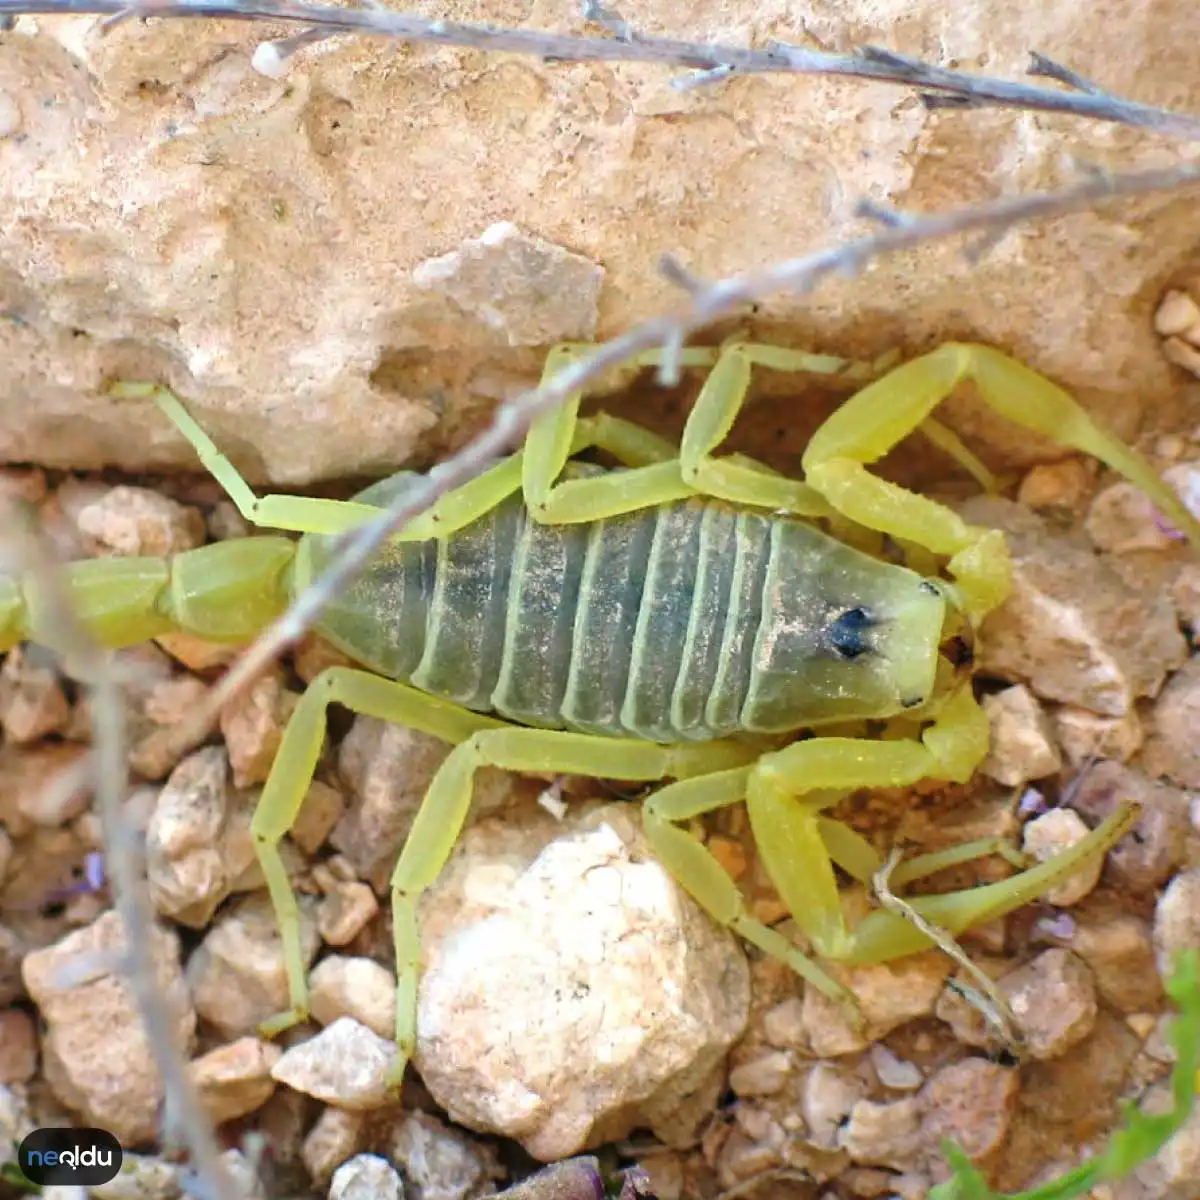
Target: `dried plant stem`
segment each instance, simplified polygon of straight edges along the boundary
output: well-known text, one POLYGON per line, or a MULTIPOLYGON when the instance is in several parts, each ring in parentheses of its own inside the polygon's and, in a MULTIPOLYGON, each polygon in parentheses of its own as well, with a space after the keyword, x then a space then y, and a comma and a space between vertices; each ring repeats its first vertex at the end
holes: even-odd
POLYGON ((324 574, 248 649, 175 732, 181 744, 202 737, 225 705, 310 627, 322 609, 352 581, 388 536, 434 504, 437 499, 474 478, 519 441, 536 418, 643 351, 662 346, 678 346, 691 333, 749 303, 780 292, 808 292, 829 274, 855 275, 873 259, 929 241, 967 233, 1000 233, 1019 223, 1089 208, 1104 200, 1164 190, 1200 182, 1200 162, 1110 176, 1093 175, 1060 190, 1004 198, 928 216, 887 213, 886 228, 868 236, 708 284, 669 259, 663 264, 669 278, 687 283, 688 302, 678 311, 650 319, 574 361, 549 381, 501 406, 485 430, 381 514, 339 538, 324 574))
POLYGON ((607 27, 628 32, 616 37, 583 37, 546 31, 434 20, 377 6, 345 8, 278 0, 79 0, 0 0, 0 28, 18 14, 107 14, 116 21, 139 16, 290 22, 309 27, 302 39, 277 44, 278 57, 286 57, 312 36, 348 33, 533 56, 549 61, 648 62, 697 69, 703 74, 680 81, 683 87, 709 84, 744 74, 795 74, 848 77, 922 89, 929 107, 998 107, 1061 113, 1133 126, 1186 139, 1200 138, 1200 118, 1122 99, 1104 91, 1043 55, 1034 53, 1029 73, 1052 78, 1067 90, 953 71, 874 46, 849 53, 832 53, 776 41, 762 49, 639 35, 601 9, 584 10, 605 15, 607 27))
POLYGON ((882 907, 912 924, 976 982, 977 990, 956 982, 950 985, 979 1012, 1010 1050, 1019 1054, 1024 1042, 1016 1019, 1006 998, 994 980, 981 969, 958 944, 950 933, 929 920, 891 890, 890 880, 904 853, 898 846, 872 878, 874 891, 882 907))
POLYGON ((235 1200, 239 1196, 222 1165, 213 1129, 189 1076, 187 1063, 175 1039, 175 1021, 160 991, 151 950, 151 931, 156 920, 147 900, 139 836, 130 826, 123 809, 128 789, 125 711, 120 683, 110 656, 93 644, 72 613, 57 564, 22 515, 10 504, 0 514, 6 547, 35 588, 49 642, 65 657, 73 674, 86 686, 91 717, 94 748, 89 756, 94 768, 91 778, 104 841, 106 870, 115 908, 121 919, 125 948, 119 965, 133 994, 163 1082, 167 1120, 174 1123, 188 1151, 195 1176, 193 1191, 207 1200, 235 1200))

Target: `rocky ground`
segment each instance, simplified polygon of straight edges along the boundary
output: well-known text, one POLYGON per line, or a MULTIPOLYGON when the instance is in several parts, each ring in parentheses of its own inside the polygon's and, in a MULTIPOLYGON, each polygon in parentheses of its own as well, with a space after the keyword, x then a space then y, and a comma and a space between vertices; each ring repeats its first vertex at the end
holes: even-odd
MULTIPOLYGON (((302 813, 283 850, 301 904, 314 1019, 271 1043, 257 1036, 258 1022, 287 1005, 279 941, 249 839, 249 818, 299 691, 336 653, 313 637, 223 712, 218 736, 177 760, 164 753, 165 737, 229 659, 231 650, 177 635, 121 653, 136 786, 127 805, 145 839, 148 890, 157 916, 150 947, 196 1086, 240 1176, 264 1195, 470 1200, 522 1178, 534 1165, 603 1146, 606 1164, 640 1164, 659 1200, 763 1195, 825 1200, 891 1196, 917 1200, 946 1175, 939 1140, 954 1137, 1003 1191, 1050 1179, 1105 1140, 1123 1100, 1162 1105, 1170 1066, 1161 972, 1175 951, 1200 944, 1200 659, 1191 652, 1200 620, 1200 562, 1138 492, 1075 457, 1026 471, 1009 500, 959 499, 964 512, 1008 530, 1016 563, 1016 596, 988 626, 981 672, 995 748, 971 785, 859 795, 839 814, 880 843, 931 850, 991 834, 1020 841, 1037 858, 1077 839, 1124 798, 1138 801, 1143 816, 1111 855, 1034 906, 969 936, 964 945, 1008 1000, 1024 1047, 1019 1060, 963 996, 953 963, 935 950, 885 966, 842 971, 870 1019, 862 1037, 822 995, 711 924, 644 850, 637 806, 596 781, 549 782, 484 772, 462 846, 423 904, 419 1050, 400 1104, 385 1088, 394 1005, 386 880, 444 744, 366 717, 336 721, 302 813)), ((36 648, 11 651, 0 673, 0 1148, 33 1126, 74 1122, 106 1127, 134 1150, 132 1174, 93 1193, 102 1197, 176 1197, 180 1169, 159 1143, 162 1086, 132 998, 113 967, 123 939, 104 879, 104 847, 84 786, 89 716, 75 689, 36 648)), ((73 555, 167 553, 247 532, 211 480, 185 475, 135 481, 30 468, 5 471, 3 488, 33 506, 56 545, 73 555)), ((1095 1191, 1093 1200, 1195 1200, 1200 1172, 1200 1115, 1132 1180, 1095 1191)), ((695 826, 762 918, 791 929, 759 866, 742 811, 733 809, 695 826)), ((1200 421, 1152 436, 1144 448, 1194 510, 1200 513, 1200 421)), ((1200 309, 1180 293, 1158 311, 1168 355, 1188 367, 1200 341, 1200 309)), ((995 877, 1009 868, 993 859, 935 877, 934 891, 995 877)))

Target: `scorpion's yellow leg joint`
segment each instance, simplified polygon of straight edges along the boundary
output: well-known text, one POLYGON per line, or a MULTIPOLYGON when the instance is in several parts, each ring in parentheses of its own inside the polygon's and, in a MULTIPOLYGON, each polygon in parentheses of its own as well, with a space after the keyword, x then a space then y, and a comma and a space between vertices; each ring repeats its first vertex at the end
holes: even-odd
MULTIPOLYGON (((740 891, 710 851, 688 832, 678 827, 679 822, 743 801, 754 767, 743 767, 673 783, 650 797, 644 805, 644 830, 656 856, 693 898, 715 919, 767 953, 789 965, 796 973, 853 1013, 857 1012, 851 994, 810 958, 784 936, 747 913, 740 891)), ((828 860, 817 848, 815 859, 828 860)))
POLYGON ((684 746, 664 746, 639 740, 503 726, 495 727, 482 729, 461 740, 440 767, 431 782, 391 878, 397 973, 397 1035, 399 1072, 415 1049, 419 954, 417 907, 420 895, 437 878, 456 845, 469 810, 475 771, 487 765, 513 771, 579 775, 635 781, 652 781, 671 776, 705 775, 745 764, 755 752, 742 743, 715 742, 684 746))
MULTIPOLYGON (((576 393, 532 424, 522 451, 522 484, 526 506, 535 520, 545 523, 569 524, 595 520, 683 498, 694 492, 680 477, 676 450, 662 438, 613 417, 581 419, 578 414, 583 392, 576 393), (614 476, 558 481, 569 457, 592 445, 613 454, 630 469, 614 476)), ((595 346, 579 343, 564 343, 553 347, 547 356, 542 375, 543 385, 595 346)), ((681 352, 681 366, 707 366, 713 361, 714 350, 696 347, 681 352)), ((654 353, 635 358, 622 369, 633 372, 658 360, 654 353)))
MULTIPOLYGON (((931 939, 902 917, 887 911, 874 911, 851 931, 846 926, 832 870, 834 861, 861 882, 869 882, 881 864, 872 847, 858 835, 819 811, 848 789, 910 785, 922 778, 966 780, 987 750, 987 722, 967 686, 951 696, 919 741, 872 741, 844 738, 819 738, 800 742, 763 757, 751 772, 747 785, 747 804, 758 853, 775 887, 819 955, 846 965, 890 961, 930 947, 931 939), (824 795, 811 789, 831 789, 824 795)), ((907 904, 952 935, 1003 915, 1037 898, 1114 845, 1131 826, 1137 814, 1130 805, 1065 852, 1001 882, 938 896, 908 899, 907 904)), ((992 838, 913 858, 892 873, 896 886, 989 853, 998 853, 1016 865, 1024 865, 1023 856, 992 838)))
POLYGON ((683 479, 699 492, 737 503, 805 516, 828 516, 833 511, 827 501, 810 485, 777 474, 757 462, 739 455, 716 457, 713 452, 728 435, 747 399, 754 365, 784 372, 802 372, 858 378, 870 373, 870 366, 839 358, 757 343, 735 341, 724 344, 714 367, 706 379, 681 437, 680 462, 683 479))
POLYGON ((308 1016, 308 995, 297 904, 279 850, 279 842, 291 827, 311 783, 326 731, 328 705, 337 702, 357 712, 414 728, 456 743, 482 730, 502 727, 502 723, 365 671, 334 666, 315 678, 294 709, 251 823, 252 837, 280 928, 289 988, 290 1009, 263 1023, 263 1034, 275 1034, 308 1016))
POLYGON ((230 461, 216 446, 175 395, 169 390, 150 383, 125 382, 112 385, 110 393, 120 398, 147 398, 152 400, 194 448, 204 467, 221 485, 244 519, 255 526, 303 533, 338 534, 363 523, 378 512, 374 507, 351 502, 274 494, 258 497, 230 461))
POLYGON ((979 345, 949 343, 892 371, 864 388, 833 413, 811 439, 803 459, 806 480, 838 510, 859 523, 950 558, 949 570, 960 581, 967 610, 977 621, 1004 598, 1007 569, 999 536, 971 527, 942 505, 873 476, 865 469, 925 423, 936 406, 964 380, 972 380, 984 402, 1003 416, 1062 444, 1095 456, 1141 487, 1196 545, 1200 547, 1200 526, 1147 462, 1112 435, 1098 427, 1072 397, 1044 377, 994 349, 979 345))

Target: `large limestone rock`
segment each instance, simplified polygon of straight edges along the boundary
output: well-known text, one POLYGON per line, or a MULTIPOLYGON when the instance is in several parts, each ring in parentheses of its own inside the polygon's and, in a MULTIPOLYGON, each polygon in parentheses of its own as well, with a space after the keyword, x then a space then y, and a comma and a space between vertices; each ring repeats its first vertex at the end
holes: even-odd
MULTIPOLYGON (((188 398, 206 427, 252 477, 285 485, 430 461, 468 436, 499 399, 535 379, 544 347, 560 337, 611 336, 676 299, 654 264, 665 251, 708 278, 815 248, 850 233, 859 195, 922 211, 1055 184, 1072 173, 1071 156, 1108 169, 1175 161, 1187 147, 1134 131, 1063 117, 983 110, 927 112, 913 91, 855 80, 757 76, 680 93, 669 85, 682 70, 642 64, 580 65, 342 36, 300 50, 282 79, 256 73, 250 62, 260 40, 296 31, 261 23, 129 20, 102 34, 97 18, 23 18, 0 39, 0 460, 136 469, 194 462, 191 453, 148 403, 107 399, 101 389, 112 377, 163 379, 188 398)), ((758 314, 756 331, 785 341, 871 355, 897 344, 910 351, 949 336, 981 338, 1010 350, 1082 392, 1093 407, 1127 433, 1147 409, 1168 420, 1173 376, 1156 351, 1150 316, 1165 284, 1185 277, 1196 240, 1193 199, 1183 194, 1126 202, 1012 233, 974 268, 951 245, 930 245, 804 298, 771 299, 758 314)), ((1034 48, 1141 102, 1199 108, 1191 53, 1200 20, 1183 0, 1048 6, 1036 0, 949 6, 936 0, 872 0, 802 15, 785 0, 678 5, 666 0, 627 0, 620 13, 641 33, 761 45, 771 37, 842 50, 870 42, 960 68, 1017 77, 1034 48)), ((573 0, 519 6, 452 0, 420 7, 431 16, 588 33, 573 0)), ((765 417, 755 448, 796 449, 817 416, 789 405, 787 422, 765 417)), ((1027 454, 1029 438, 1011 433, 990 451, 1027 454)))

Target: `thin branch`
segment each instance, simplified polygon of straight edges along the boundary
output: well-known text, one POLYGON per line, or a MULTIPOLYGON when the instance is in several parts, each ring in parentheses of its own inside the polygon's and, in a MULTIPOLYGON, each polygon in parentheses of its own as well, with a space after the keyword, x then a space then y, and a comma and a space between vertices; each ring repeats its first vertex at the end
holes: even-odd
POLYGON ((954 981, 949 985, 978 1010, 1007 1048, 1019 1055, 1024 1043, 1022 1035, 1009 1003, 996 982, 974 962, 958 944, 950 933, 924 916, 891 889, 891 877, 902 858, 903 852, 898 846, 872 878, 873 889, 882 907, 910 923, 962 969, 977 985, 977 990, 954 981))
MULTIPOLYGON (((1048 75, 1072 89, 1066 91, 950 70, 884 49, 868 47, 854 53, 837 54, 775 41, 762 49, 637 35, 603 38, 437 20, 376 7, 346 8, 301 3, 296 0, 107 0, 0 0, 0 29, 12 15, 97 13, 115 17, 204 18, 298 23, 324 34, 349 33, 534 56, 547 61, 653 62, 693 69, 703 73, 682 81, 683 88, 742 74, 777 73, 848 77, 924 89, 929 107, 996 107, 1060 113, 1128 125, 1186 139, 1200 139, 1200 117, 1133 102, 1104 92, 1044 56, 1035 56, 1032 74, 1048 75)), ((620 20, 598 3, 587 11, 605 19, 620 20)))
POLYGON ((114 906, 121 918, 125 947, 120 964, 133 994, 163 1082, 167 1120, 175 1119, 195 1172, 197 1191, 209 1200, 233 1196, 210 1123, 189 1076, 186 1061, 175 1040, 175 1021, 159 990, 150 942, 155 917, 147 901, 138 839, 125 816, 124 803, 128 788, 125 713, 118 676, 109 656, 92 642, 73 615, 57 564, 22 514, 11 504, 3 514, 5 539, 35 591, 47 642, 66 658, 73 675, 86 685, 92 722, 95 799, 103 834, 106 865, 114 906))
MULTIPOLYGON (((678 346, 693 332, 755 301, 780 292, 807 293, 829 274, 854 276, 875 258, 933 240, 964 234, 1007 230, 1019 223, 1089 208, 1106 199, 1143 194, 1200 183, 1200 162, 1105 177, 1090 176, 1063 189, 995 200, 924 217, 894 214, 894 222, 874 234, 689 290, 688 303, 674 313, 654 317, 571 362, 553 378, 498 408, 489 427, 380 514, 338 538, 323 575, 293 601, 287 612, 259 637, 173 733, 183 742, 203 737, 226 704, 310 628, 324 607, 350 584, 389 536, 435 504, 436 500, 481 474, 495 459, 511 450, 537 418, 643 351, 678 346)), ((667 274, 683 281, 677 263, 667 274)))

